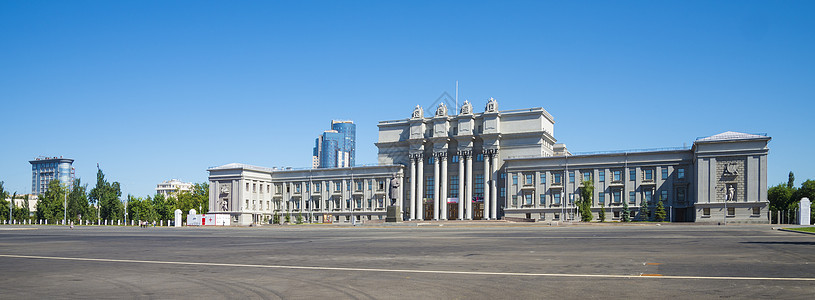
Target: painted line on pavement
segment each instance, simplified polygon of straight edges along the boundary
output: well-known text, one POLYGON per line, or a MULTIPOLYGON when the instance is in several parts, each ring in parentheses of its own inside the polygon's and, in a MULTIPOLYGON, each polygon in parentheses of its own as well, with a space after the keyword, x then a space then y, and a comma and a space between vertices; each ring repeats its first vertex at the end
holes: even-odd
POLYGON ((200 262, 185 262, 115 259, 93 258, 64 257, 0 254, 0 257, 30 259, 102 262, 125 263, 155 264, 201 266, 211 266, 278 269, 336 271, 369 272, 411 273, 468 275, 507 276, 540 277, 604 278, 623 279, 685 279, 718 280, 750 280, 793 281, 811 281, 815 282, 815 278, 797 277, 743 277, 721 276, 677 276, 652 274, 630 275, 598 274, 541 273, 494 272, 472 271, 417 270, 397 269, 330 267, 271 265, 245 264, 200 262))

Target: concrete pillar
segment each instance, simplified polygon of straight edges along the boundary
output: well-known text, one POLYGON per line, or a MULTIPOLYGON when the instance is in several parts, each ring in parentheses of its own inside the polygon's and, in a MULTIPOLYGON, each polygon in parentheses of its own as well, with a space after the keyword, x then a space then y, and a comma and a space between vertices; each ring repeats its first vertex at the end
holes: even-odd
POLYGON ((439 160, 440 156, 436 152, 433 157, 434 163, 434 179, 433 210, 434 208, 433 215, 433 220, 438 220, 440 215, 439 212, 440 205, 439 201, 440 197, 440 168, 439 170, 440 164, 439 160))
POLYGON ((423 172, 424 172, 423 167, 424 163, 423 154, 419 154, 417 160, 418 167, 417 172, 417 213, 416 220, 424 220, 423 207, 423 197, 424 199, 423 190, 424 183, 423 172))
POLYGON ((490 204, 491 200, 490 187, 490 174, 491 172, 489 155, 484 150, 483 158, 484 166, 483 170, 484 176, 484 195, 483 204, 484 208, 483 213, 483 219, 490 219, 490 204))
POLYGON ((491 157, 491 168, 492 166, 491 175, 492 180, 491 185, 491 203, 490 201, 491 207, 490 211, 491 215, 490 218, 494 220, 497 219, 497 210, 498 194, 497 181, 499 177, 498 174, 498 154, 496 149, 491 157))
POLYGON ((458 163, 459 169, 458 174, 459 178, 458 209, 458 215, 457 220, 464 220, 464 200, 466 196, 465 193, 465 183, 466 177, 465 179, 464 160, 464 153, 460 150, 459 155, 458 163))
POLYGON ((441 202, 440 215, 442 220, 448 220, 447 211, 447 201, 448 195, 447 191, 448 187, 447 164, 446 153, 440 157, 441 163, 440 186, 440 196, 441 202))
POLYGON ((469 152, 466 158, 466 189, 465 187, 466 194, 465 199, 466 213, 465 218, 468 220, 472 220, 473 215, 472 208, 472 191, 473 193, 472 184, 473 183, 472 176, 473 176, 472 171, 472 154, 473 153, 469 152))
POLYGON ((416 163, 415 158, 411 157, 410 160, 411 161, 410 168, 410 195, 409 200, 410 213, 409 220, 416 220, 416 186, 417 182, 416 177, 416 163))

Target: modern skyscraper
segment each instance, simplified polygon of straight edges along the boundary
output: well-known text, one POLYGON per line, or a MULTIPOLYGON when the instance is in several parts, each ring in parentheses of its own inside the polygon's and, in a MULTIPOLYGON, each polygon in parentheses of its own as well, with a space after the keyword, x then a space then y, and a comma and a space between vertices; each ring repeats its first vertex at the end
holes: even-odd
POLYGON ((354 166, 355 160, 355 131, 356 127, 353 121, 342 121, 332 120, 331 123, 332 130, 326 130, 316 139, 313 153, 312 168, 326 168, 347 167, 354 166))
POLYGON ((67 185, 69 186, 73 184, 75 177, 75 171, 72 165, 74 160, 60 157, 39 157, 29 162, 32 164, 32 194, 40 195, 46 192, 48 188, 48 183, 53 180, 59 180, 61 184, 67 185))

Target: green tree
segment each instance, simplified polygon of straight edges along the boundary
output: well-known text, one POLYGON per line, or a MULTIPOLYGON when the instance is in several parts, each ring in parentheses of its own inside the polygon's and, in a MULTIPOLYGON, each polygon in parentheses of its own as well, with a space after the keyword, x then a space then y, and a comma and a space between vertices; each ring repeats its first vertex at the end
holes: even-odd
POLYGON ((624 222, 630 222, 630 214, 629 207, 627 203, 627 201, 623 201, 623 209, 621 213, 621 221, 624 222))
POLYGON ((594 188, 592 180, 587 180, 583 181, 583 187, 580 188, 580 200, 576 203, 581 217, 581 221, 586 222, 590 222, 593 217, 591 211, 591 206, 593 202, 593 196, 594 188))
POLYGON ((5 200, 9 195, 7 191, 5 190, 4 186, 4 182, 0 181, 0 221, 7 220, 8 220, 11 202, 5 200))
POLYGON ((131 196, 133 195, 128 195, 128 214, 130 219, 140 221, 146 221, 151 222, 156 220, 157 218, 153 205, 153 201, 148 197, 147 199, 131 196))
POLYGON ((92 219, 96 218, 95 214, 92 214, 90 208, 86 191, 87 189, 87 185, 82 186, 81 180, 77 178, 75 180, 67 198, 67 210, 68 219, 78 223, 80 220, 80 215, 82 220, 92 219))
POLYGON ((601 208, 599 212, 598 213, 598 218, 600 222, 604 222, 606 217, 605 215, 604 206, 605 205, 601 204, 601 208))
POLYGON ((37 219, 44 220, 48 220, 48 224, 55 224, 58 220, 62 220, 64 216, 64 203, 67 190, 58 180, 53 180, 48 183, 48 188, 47 190, 38 201, 37 208, 37 219))
POLYGON ((23 199, 23 205, 14 207, 13 215, 13 219, 18 221, 17 222, 19 223, 30 219, 30 210, 28 206, 28 201, 27 197, 23 199))
POLYGON ((98 169, 96 186, 90 191, 89 198, 98 205, 99 209, 100 218, 104 220, 109 220, 114 221, 119 220, 123 220, 124 216, 124 205, 120 199, 121 193, 120 184, 117 182, 110 183, 105 180, 105 176, 101 169, 98 169))
POLYGON ((794 186, 795 177, 793 172, 791 171, 790 170, 788 177, 787 188, 792 189, 794 186))
POLYGON ((662 200, 659 200, 657 204, 655 209, 654 216, 655 220, 660 222, 666 219, 666 213, 662 200))
POLYGON ((643 198, 641 201, 640 209, 638 213, 638 216, 640 220, 645 221, 649 220, 649 214, 650 214, 649 210, 649 206, 648 199, 643 198))
MULTIPOLYGON (((810 199, 811 203, 810 211, 811 221, 815 220, 815 180, 807 180, 802 183, 800 188, 794 191, 790 201, 792 203, 798 204, 801 199, 805 197, 810 199)), ((806 209, 804 208, 798 208, 801 209, 806 209)))
POLYGON ((156 194, 152 200, 154 209, 156 214, 156 218, 160 220, 170 220, 174 218, 173 213, 176 208, 176 199, 173 197, 165 198, 164 194, 156 194))

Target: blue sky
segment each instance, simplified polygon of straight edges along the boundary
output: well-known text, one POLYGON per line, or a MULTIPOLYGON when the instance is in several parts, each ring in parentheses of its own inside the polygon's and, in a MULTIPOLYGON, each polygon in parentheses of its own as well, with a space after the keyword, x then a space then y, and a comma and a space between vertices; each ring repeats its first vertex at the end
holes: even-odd
POLYGON ((786 182, 788 171, 794 171, 798 182, 815 176, 812 110, 815 91, 815 1, 602 1, 458 2, 418 1, 393 2, 295 1, 1 1, 0 6, 0 121, 0 178, 11 191, 30 192, 30 161, 39 155, 74 157, 78 178, 93 185, 98 162, 109 179, 121 182, 124 194, 153 195, 156 183, 173 178, 204 183, 208 167, 234 162, 268 166, 309 167, 314 138, 329 127, 330 119, 351 119, 357 123, 357 163, 376 163, 377 121, 407 118, 415 105, 429 106, 444 92, 455 94, 455 81, 460 82, 460 99, 469 99, 479 111, 491 96, 498 100, 500 110, 543 107, 555 117, 555 137, 573 152, 688 146, 698 137, 730 131, 770 134, 769 183, 786 182))

